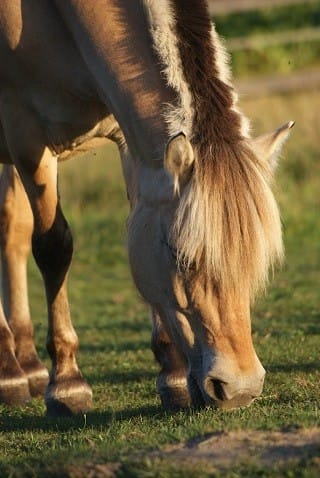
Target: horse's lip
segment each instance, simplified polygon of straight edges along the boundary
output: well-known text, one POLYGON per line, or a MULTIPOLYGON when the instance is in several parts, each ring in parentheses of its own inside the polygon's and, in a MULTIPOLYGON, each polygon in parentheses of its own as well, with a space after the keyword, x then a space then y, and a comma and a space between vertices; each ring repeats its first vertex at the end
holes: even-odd
POLYGON ((209 400, 205 399, 205 403, 207 407, 213 407, 219 409, 233 409, 237 408, 246 407, 250 405, 257 397, 256 396, 252 396, 252 394, 240 394, 228 400, 220 400, 209 397, 209 400))

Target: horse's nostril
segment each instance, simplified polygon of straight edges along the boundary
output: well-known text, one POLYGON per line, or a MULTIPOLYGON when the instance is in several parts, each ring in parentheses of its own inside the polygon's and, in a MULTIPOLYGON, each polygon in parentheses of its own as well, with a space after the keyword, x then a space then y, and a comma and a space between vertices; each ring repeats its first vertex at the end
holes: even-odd
POLYGON ((222 401, 226 399, 226 396, 224 391, 223 382, 217 379, 212 379, 210 380, 213 393, 215 398, 222 401))
POLYGON ((222 382, 220 380, 214 379, 213 378, 212 382, 215 395, 219 400, 225 400, 226 397, 225 394, 222 382))

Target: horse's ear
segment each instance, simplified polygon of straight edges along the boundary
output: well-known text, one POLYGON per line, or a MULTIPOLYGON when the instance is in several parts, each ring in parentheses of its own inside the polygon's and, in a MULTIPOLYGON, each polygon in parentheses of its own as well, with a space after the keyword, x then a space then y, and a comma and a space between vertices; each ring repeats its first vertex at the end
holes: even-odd
POLYGON ((294 121, 290 121, 271 132, 260 136, 251 140, 253 148, 260 157, 265 160, 269 162, 273 173, 276 168, 278 162, 278 158, 281 151, 283 145, 289 135, 291 130, 295 123, 294 121))
POLYGON ((165 152, 164 159, 164 166, 173 179, 175 193, 179 194, 180 189, 189 181, 192 172, 194 160, 194 153, 191 145, 184 133, 179 133, 168 142, 165 152))

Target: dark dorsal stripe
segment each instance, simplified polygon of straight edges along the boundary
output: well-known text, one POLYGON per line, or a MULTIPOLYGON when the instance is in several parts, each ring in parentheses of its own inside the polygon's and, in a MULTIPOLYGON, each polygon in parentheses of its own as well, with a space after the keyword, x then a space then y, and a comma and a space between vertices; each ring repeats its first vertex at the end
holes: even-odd
POLYGON ((227 85, 219 79, 219 66, 216 59, 217 57, 211 34, 212 26, 206 0, 171 0, 172 5, 176 20, 176 31, 178 39, 178 46, 182 62, 184 76, 189 86, 192 98, 194 113, 192 143, 201 149, 209 141, 211 145, 225 139, 229 144, 240 139, 241 121, 239 115, 232 109, 233 99, 231 86, 227 85))

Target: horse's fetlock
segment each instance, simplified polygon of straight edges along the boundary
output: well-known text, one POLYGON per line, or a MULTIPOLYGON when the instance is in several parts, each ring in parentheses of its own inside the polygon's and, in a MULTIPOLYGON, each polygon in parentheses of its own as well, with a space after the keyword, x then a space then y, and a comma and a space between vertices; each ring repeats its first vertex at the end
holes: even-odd
POLYGON ((70 355, 74 356, 78 350, 79 346, 79 342, 78 337, 74 330, 72 330, 67 333, 61 334, 57 334, 53 335, 49 334, 47 340, 47 348, 49 352, 54 351, 56 355, 62 355, 66 356, 70 355))

